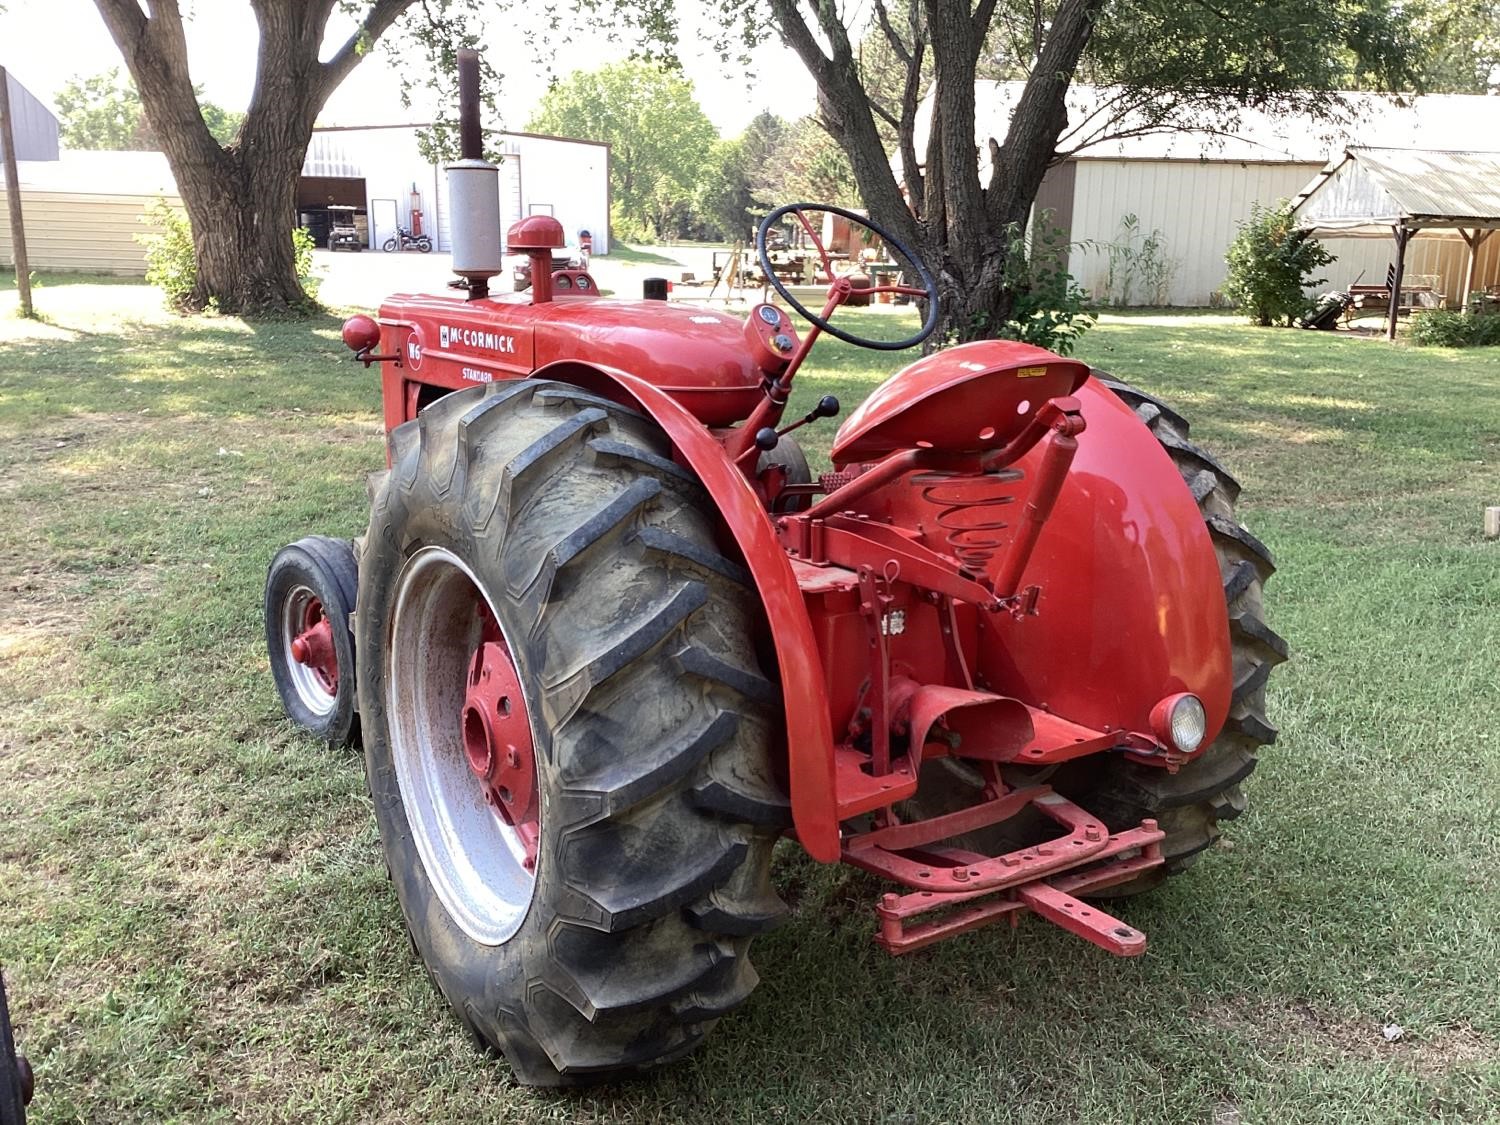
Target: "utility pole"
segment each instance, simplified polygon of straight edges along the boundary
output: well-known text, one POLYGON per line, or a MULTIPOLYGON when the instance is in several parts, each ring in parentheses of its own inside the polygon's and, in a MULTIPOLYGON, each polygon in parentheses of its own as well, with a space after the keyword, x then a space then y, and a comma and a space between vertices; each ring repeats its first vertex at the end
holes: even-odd
POLYGON ((0 65, 0 148, 3 152, 4 175, 8 206, 13 258, 22 317, 35 317, 31 296, 28 259, 26 250, 21 201, 12 125, 7 71, 0 65))

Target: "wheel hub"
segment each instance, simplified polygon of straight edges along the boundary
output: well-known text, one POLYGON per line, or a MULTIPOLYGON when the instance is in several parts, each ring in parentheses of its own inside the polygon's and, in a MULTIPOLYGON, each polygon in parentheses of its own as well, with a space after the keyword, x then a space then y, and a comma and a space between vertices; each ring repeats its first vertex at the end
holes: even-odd
POLYGON ((302 609, 301 631, 290 642, 291 655, 296 662, 307 667, 314 675, 317 681, 330 696, 337 694, 339 670, 331 623, 320 600, 313 596, 307 600, 302 609))
POLYGON ((469 767, 480 783, 484 798, 502 821, 516 830, 525 847, 524 868, 534 871, 539 830, 539 803, 531 729, 523 707, 520 680, 511 657, 492 620, 486 620, 483 636, 470 661, 461 725, 464 748, 469 767))

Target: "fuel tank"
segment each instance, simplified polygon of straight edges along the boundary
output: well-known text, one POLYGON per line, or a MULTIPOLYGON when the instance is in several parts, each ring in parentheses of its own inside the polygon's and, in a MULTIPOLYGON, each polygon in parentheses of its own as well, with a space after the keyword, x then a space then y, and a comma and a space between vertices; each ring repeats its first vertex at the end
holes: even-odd
MULTIPOLYGON (((452 388, 525 375, 554 361, 573 360, 623 370, 662 388, 709 426, 727 425, 746 417, 758 402, 766 374, 757 363, 743 320, 716 310, 657 301, 625 301, 560 295, 550 302, 534 305, 526 293, 470 301, 458 296, 402 294, 383 302, 379 319, 385 331, 384 348, 401 356, 394 364, 399 381, 452 388)), ((791 332, 789 320, 765 330, 791 332)))

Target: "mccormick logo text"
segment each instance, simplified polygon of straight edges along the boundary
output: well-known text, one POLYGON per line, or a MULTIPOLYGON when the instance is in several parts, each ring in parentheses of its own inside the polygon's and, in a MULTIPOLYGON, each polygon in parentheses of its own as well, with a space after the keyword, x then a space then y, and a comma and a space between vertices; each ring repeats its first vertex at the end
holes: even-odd
POLYGON ((452 325, 440 325, 440 346, 444 348, 461 345, 467 348, 511 355, 516 354, 515 339, 513 335, 492 332, 452 325))

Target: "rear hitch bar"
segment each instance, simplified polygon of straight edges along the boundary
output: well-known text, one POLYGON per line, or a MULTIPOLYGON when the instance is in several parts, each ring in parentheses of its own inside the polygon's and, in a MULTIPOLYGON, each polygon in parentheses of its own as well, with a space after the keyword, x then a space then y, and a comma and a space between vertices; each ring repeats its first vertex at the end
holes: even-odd
POLYGON ((1010 793, 991 802, 997 813, 1012 815, 1029 803, 1074 831, 1066 836, 1001 856, 988 856, 939 844, 940 840, 955 834, 952 814, 929 821, 890 826, 850 838, 844 845, 844 861, 911 887, 907 894, 885 893, 877 907, 879 944, 892 954, 909 953, 1008 916, 1015 925, 1023 912, 1033 913, 1116 955, 1136 956, 1145 950, 1146 935, 1077 896, 1123 883, 1165 862, 1159 846, 1165 834, 1154 820, 1144 820, 1138 827, 1107 835, 1092 815, 1044 786, 1010 793))

